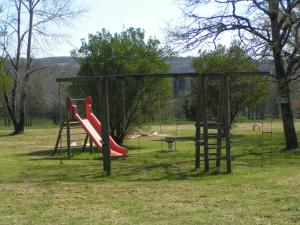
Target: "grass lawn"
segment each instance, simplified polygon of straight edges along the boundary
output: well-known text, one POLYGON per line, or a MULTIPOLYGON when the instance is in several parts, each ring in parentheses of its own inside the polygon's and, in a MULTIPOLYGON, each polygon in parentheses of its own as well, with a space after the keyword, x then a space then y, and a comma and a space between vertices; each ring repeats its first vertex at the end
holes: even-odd
MULTIPOLYGON (((124 160, 112 160, 112 177, 103 176, 101 154, 74 154, 70 160, 64 160, 60 163, 61 153, 54 157, 50 157, 58 130, 57 128, 29 128, 23 135, 9 136, 10 130, 0 130, 0 225, 25 224, 143 224, 267 224, 300 224, 300 151, 283 152, 284 142, 280 122, 274 122, 273 149, 261 149, 261 134, 252 131, 252 123, 240 123, 234 125, 232 143, 233 174, 227 174, 213 169, 210 174, 203 174, 203 161, 200 170, 194 171, 194 144, 193 140, 194 128, 193 124, 183 124, 178 127, 177 151, 164 153, 160 151, 161 144, 158 137, 147 137, 126 140, 126 144, 129 148, 129 157, 124 160)), ((164 133, 173 133, 176 127, 170 125, 166 125, 162 128, 164 133)), ((158 127, 153 126, 147 129, 158 132, 158 127)), ((300 131, 300 122, 297 122, 297 130, 300 131)), ((215 166, 212 160, 211 167, 215 166)), ((269 138, 265 137, 266 143, 269 138)))

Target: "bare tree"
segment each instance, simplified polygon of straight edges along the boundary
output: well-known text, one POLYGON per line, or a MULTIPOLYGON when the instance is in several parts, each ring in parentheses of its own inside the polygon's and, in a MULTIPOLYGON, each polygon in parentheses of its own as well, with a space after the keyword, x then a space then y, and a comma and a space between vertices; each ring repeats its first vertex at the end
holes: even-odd
POLYGON ((185 22, 171 31, 171 35, 173 41, 184 45, 185 48, 190 49, 209 43, 215 43, 227 32, 237 36, 246 44, 251 47, 252 51, 258 55, 265 57, 272 57, 275 65, 275 73, 274 77, 278 85, 284 130, 287 149, 293 149, 298 147, 298 143, 293 118, 290 97, 290 82, 299 78, 300 59, 299 44, 300 12, 300 0, 254 0, 250 1, 246 0, 184 0, 184 10, 185 22))
POLYGON ((12 78, 12 85, 10 91, 4 94, 5 103, 10 117, 14 125, 14 133, 21 133, 24 131, 25 117, 25 109, 27 94, 27 88, 31 74, 44 68, 34 66, 32 62, 34 61, 34 51, 42 50, 49 41, 57 41, 64 37, 64 35, 52 31, 56 29, 52 26, 66 25, 73 18, 83 13, 82 9, 74 9, 72 0, 9 0, 3 2, 3 12, 0 17, 0 26, 2 37, 0 44, 7 62, 7 72, 12 78))

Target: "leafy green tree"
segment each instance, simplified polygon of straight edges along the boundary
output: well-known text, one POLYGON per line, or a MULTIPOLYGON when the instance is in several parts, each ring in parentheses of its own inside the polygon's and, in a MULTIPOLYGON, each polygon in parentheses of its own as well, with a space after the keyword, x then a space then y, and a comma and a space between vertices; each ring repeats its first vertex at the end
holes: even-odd
POLYGON ((173 42, 179 42, 181 46, 188 49, 193 48, 211 43, 215 43, 224 37, 223 34, 228 34, 238 36, 248 49, 252 51, 255 56, 274 60, 274 77, 278 87, 278 92, 280 99, 280 105, 286 145, 286 149, 296 149, 299 147, 293 118, 292 107, 290 93, 291 93, 290 86, 291 82, 299 79, 300 61, 299 35, 300 29, 300 15, 299 11, 300 5, 300 0, 255 0, 251 1, 245 0, 226 0, 222 1, 216 0, 183 0, 184 23, 176 28, 169 36, 174 38, 173 42))
MULTIPOLYGON (((105 76, 114 75, 137 74, 167 72, 168 66, 161 58, 165 51, 159 47, 159 41, 155 39, 151 38, 145 41, 145 32, 140 29, 130 28, 120 33, 112 34, 104 29, 100 32, 94 35, 89 35, 88 44, 84 40, 81 47, 77 50, 74 50, 72 54, 79 60, 80 68, 78 76, 97 76, 101 75, 105 76)), ((126 78, 122 79, 110 80, 109 85, 110 121, 111 134, 118 143, 122 143, 129 130, 138 126, 149 119, 154 118, 158 111, 159 105, 166 106, 167 100, 171 93, 170 79, 161 79, 151 78, 143 79, 126 78)), ((73 95, 80 96, 91 95, 96 103, 98 98, 97 85, 92 82, 74 83, 71 88, 73 95)), ((100 104, 94 104, 96 113, 100 111, 96 106, 100 104)))
MULTIPOLYGON (((200 54, 200 56, 192 61, 192 64, 198 73, 209 72, 233 72, 256 71, 257 65, 247 54, 245 50, 241 48, 239 42, 234 42, 230 48, 226 48, 220 44, 214 51, 206 51, 200 54)), ((239 111, 247 107, 254 107, 261 103, 266 99, 268 92, 268 88, 267 83, 263 77, 258 77, 254 76, 252 77, 232 77, 230 81, 231 121, 233 122, 239 111)), ((215 117, 218 115, 218 103, 219 95, 218 91, 220 83, 214 78, 208 78, 207 86, 208 98, 208 105, 210 113, 215 117)))

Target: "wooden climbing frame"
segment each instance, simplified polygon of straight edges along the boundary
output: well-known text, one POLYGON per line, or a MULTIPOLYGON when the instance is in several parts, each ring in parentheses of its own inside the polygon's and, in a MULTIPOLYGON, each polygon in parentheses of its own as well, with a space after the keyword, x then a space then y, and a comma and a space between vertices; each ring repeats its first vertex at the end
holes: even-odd
POLYGON ((221 161, 221 149, 225 147, 226 158, 226 172, 231 174, 231 144, 230 121, 229 77, 248 76, 270 76, 269 72, 246 72, 224 73, 215 72, 213 73, 204 73, 200 74, 196 73, 180 73, 140 74, 119 75, 99 76, 86 76, 62 78, 55 79, 58 83, 67 82, 82 82, 93 81, 98 84, 99 96, 101 107, 99 107, 102 111, 103 143, 103 169, 107 176, 111 174, 111 166, 109 150, 109 107, 108 84, 116 79, 129 78, 137 79, 156 78, 167 78, 190 77, 196 79, 200 88, 197 90, 196 95, 197 108, 196 113, 196 142, 195 147, 196 151, 195 158, 195 167, 196 169, 200 167, 200 155, 201 145, 204 145, 204 169, 207 173, 210 167, 209 162, 211 160, 209 152, 212 146, 209 141, 209 137, 214 137, 217 141, 215 148, 216 150, 215 158, 217 167, 220 167, 221 161), (220 114, 214 124, 209 123, 208 116, 206 82, 208 77, 213 78, 220 81, 221 87, 221 92, 222 100, 219 100, 220 114), (209 133, 210 127, 213 127, 218 132, 214 134, 209 133), (201 127, 203 130, 203 136, 201 133, 201 127), (224 141, 225 146, 221 146, 224 141), (201 137, 202 135, 203 141, 201 141, 201 137))

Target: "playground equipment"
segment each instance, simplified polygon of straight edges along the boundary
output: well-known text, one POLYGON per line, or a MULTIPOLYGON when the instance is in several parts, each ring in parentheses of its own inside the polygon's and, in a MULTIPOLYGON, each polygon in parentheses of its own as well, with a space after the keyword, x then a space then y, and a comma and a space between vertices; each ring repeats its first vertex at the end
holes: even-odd
POLYGON ((184 73, 170 74, 166 73, 156 74, 144 74, 122 75, 96 76, 86 76, 70 78, 59 78, 55 81, 59 83, 66 82, 82 82, 93 81, 97 86, 98 94, 100 102, 99 109, 101 110, 102 130, 102 140, 103 162, 103 169, 107 176, 111 174, 110 150, 109 107, 109 103, 108 84, 117 80, 130 79, 138 79, 155 78, 157 79, 177 77, 189 77, 194 78, 198 85, 196 96, 195 96, 197 104, 196 109, 196 120, 195 167, 196 169, 200 167, 200 150, 202 143, 204 146, 204 168, 205 172, 209 172, 209 161, 214 158, 209 157, 213 154, 209 150, 213 148, 216 149, 216 157, 213 159, 216 160, 216 167, 220 167, 221 159, 226 158, 226 172, 231 174, 231 144, 230 121, 229 81, 231 77, 235 77, 244 76, 248 77, 260 75, 261 76, 269 76, 269 72, 239 72, 225 73, 214 72, 210 73, 204 73, 200 74, 196 73, 184 73), (221 96, 219 103, 219 115, 215 122, 209 122, 208 119, 209 114, 207 104, 207 98, 206 83, 208 78, 213 78, 220 81, 220 86, 221 86, 219 94, 221 96), (225 148, 225 156, 221 157, 221 149, 225 148), (216 140, 216 143, 209 142, 209 138, 216 140), (208 133, 212 129, 218 131, 215 133, 208 133), (225 146, 221 145, 224 140, 225 146), (201 130, 203 130, 203 135, 201 134, 201 130))
POLYGON ((209 172, 210 166, 210 161, 215 160, 217 168, 220 168, 222 156, 220 151, 225 148, 226 156, 226 163, 227 173, 231 173, 231 145, 230 122, 230 114, 229 91, 229 76, 225 76, 217 80, 219 81, 218 88, 219 92, 218 97, 218 115, 213 122, 208 120, 209 115, 207 103, 207 76, 203 76, 198 78, 198 91, 197 95, 200 96, 197 100, 196 139, 196 169, 200 164, 200 144, 204 146, 204 168, 205 172, 209 172), (201 126, 203 130, 203 135, 201 135, 201 126), (203 141, 199 140, 202 136, 203 141), (225 142, 225 146, 221 145, 225 142), (211 151, 215 150, 215 152, 211 151))
MULTIPOLYGON (((92 143, 94 143, 101 152, 103 147, 103 143, 102 134, 103 136, 102 126, 100 122, 97 118, 92 112, 92 100, 90 96, 88 96, 84 99, 85 105, 85 117, 81 117, 78 113, 77 105, 76 105, 74 100, 67 96, 66 103, 67 107, 69 111, 67 121, 63 122, 61 125, 56 144, 53 154, 57 153, 58 146, 62 136, 62 131, 65 123, 67 126, 67 143, 68 155, 70 155, 71 140, 70 135, 71 124, 79 124, 83 128, 87 135, 84 143, 84 149, 87 142, 87 137, 89 137, 92 143)), ((111 136, 109 136, 110 156, 113 157, 121 157, 128 156, 128 150, 120 146, 115 142, 111 136)))
POLYGON ((165 148, 161 147, 161 151, 165 152, 166 151, 176 151, 176 138, 172 137, 167 137, 165 138, 164 139, 164 140, 167 144, 167 148, 165 148))

